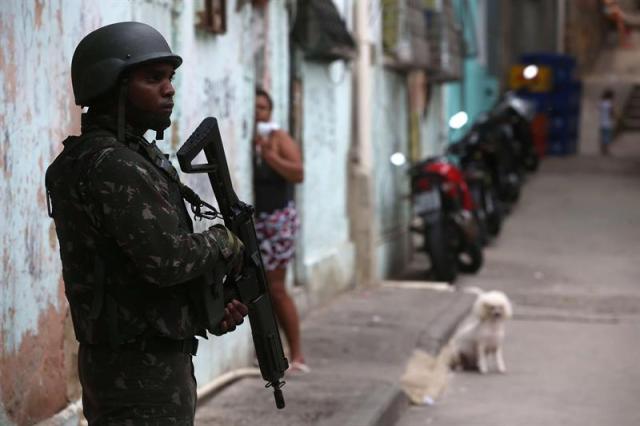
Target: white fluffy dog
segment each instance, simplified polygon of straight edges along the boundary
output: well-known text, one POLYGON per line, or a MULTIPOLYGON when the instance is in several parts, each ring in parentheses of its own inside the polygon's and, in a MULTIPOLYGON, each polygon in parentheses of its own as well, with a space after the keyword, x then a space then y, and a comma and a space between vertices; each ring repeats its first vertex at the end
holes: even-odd
POLYGON ((497 372, 506 373, 506 367, 503 356, 503 342, 505 334, 505 326, 506 320, 512 317, 513 312, 511 303, 505 294, 499 291, 490 291, 479 294, 473 306, 471 314, 463 323, 454 335, 452 343, 452 368, 477 369, 482 375, 489 371, 489 359, 494 356, 497 372))

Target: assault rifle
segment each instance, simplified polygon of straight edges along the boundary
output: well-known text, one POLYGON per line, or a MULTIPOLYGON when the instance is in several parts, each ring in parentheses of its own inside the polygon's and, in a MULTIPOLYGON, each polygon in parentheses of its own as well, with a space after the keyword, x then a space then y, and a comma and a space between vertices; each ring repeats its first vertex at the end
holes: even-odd
POLYGON ((288 366, 284 353, 268 290, 268 285, 257 240, 253 218, 253 207, 239 200, 233 188, 216 118, 207 117, 202 122, 177 152, 178 161, 182 170, 187 173, 207 173, 225 225, 243 242, 245 249, 243 266, 239 276, 225 278, 222 273, 214 271, 206 279, 207 283, 201 287, 199 296, 203 302, 208 329, 216 334, 217 327, 222 320, 226 303, 233 299, 237 299, 248 307, 248 312, 256 354, 263 379, 268 382, 266 387, 273 387, 276 405, 279 409, 285 406, 281 389, 284 384, 282 379, 288 366), (192 164, 192 160, 203 150, 208 163, 202 164, 192 164))

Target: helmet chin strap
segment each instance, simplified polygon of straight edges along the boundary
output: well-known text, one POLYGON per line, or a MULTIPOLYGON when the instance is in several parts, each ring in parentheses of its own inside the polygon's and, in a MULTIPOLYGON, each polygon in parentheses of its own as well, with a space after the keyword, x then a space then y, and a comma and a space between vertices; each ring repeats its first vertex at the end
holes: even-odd
POLYGON ((118 105, 117 120, 117 138, 121 143, 125 143, 125 129, 126 125, 125 118, 125 108, 127 97, 127 93, 128 81, 126 78, 121 81, 119 89, 118 105))
MULTIPOLYGON (((120 83, 118 90, 117 124, 117 138, 120 142, 125 143, 126 119, 126 105, 128 102, 128 79, 124 78, 120 83)), ((139 116, 139 119, 148 123, 148 128, 159 127, 151 123, 153 121, 149 117, 145 117, 143 112, 136 109, 135 105, 130 105, 130 113, 139 116)), ((161 141, 164 137, 164 129, 160 128, 159 130, 156 130, 156 139, 161 141)))

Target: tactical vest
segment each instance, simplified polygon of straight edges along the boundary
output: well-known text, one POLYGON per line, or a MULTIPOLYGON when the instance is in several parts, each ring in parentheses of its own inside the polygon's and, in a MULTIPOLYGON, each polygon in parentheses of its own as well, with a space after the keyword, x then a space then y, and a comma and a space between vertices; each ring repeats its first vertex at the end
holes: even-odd
MULTIPOLYGON (((92 165, 113 150, 132 149, 119 142, 111 132, 97 129, 79 137, 69 137, 64 142, 65 148, 49 167, 46 174, 46 183, 50 214, 54 219, 59 242, 65 288, 77 340, 83 343, 116 346, 141 335, 160 335, 177 339, 186 339, 196 334, 205 335, 204 330, 195 313, 187 284, 183 284, 164 288, 145 281, 102 224, 102 213, 99 205, 93 198, 86 179, 92 165)), ((166 170, 162 171, 170 183, 170 198, 180 217, 182 232, 192 232, 192 225, 183 202, 176 171, 169 167, 176 174, 174 183, 166 170)), ((138 149, 142 161, 147 161, 160 169, 159 158, 148 158, 160 152, 138 149)), ((130 146, 135 148, 135 141, 130 146)))

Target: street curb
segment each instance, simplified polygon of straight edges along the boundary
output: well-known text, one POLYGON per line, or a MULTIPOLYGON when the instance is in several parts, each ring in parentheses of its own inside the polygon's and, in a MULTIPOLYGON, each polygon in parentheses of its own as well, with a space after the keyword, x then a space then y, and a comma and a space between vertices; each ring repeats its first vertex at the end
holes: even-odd
MULTIPOLYGON (((243 381, 220 392, 219 396, 199 406, 197 417, 201 424, 247 426, 247 416, 259 418, 264 425, 289 424, 293 425, 314 424, 320 426, 389 426, 399 421, 411 408, 409 395, 405 393, 402 380, 415 351, 419 350, 437 358, 474 302, 476 296, 447 286, 437 286, 426 283, 390 282, 378 289, 357 292, 316 312, 305 320, 305 331, 316 368, 308 375, 291 377, 289 403, 294 404, 285 412, 274 411, 270 400, 256 395, 264 385, 258 380, 243 381)), ((438 386, 443 378, 441 373, 438 379, 438 386)))
POLYGON ((409 400, 407 396, 399 386, 394 384, 384 391, 373 395, 365 405, 346 422, 344 426, 386 426, 395 424, 402 414, 409 406, 409 400), (377 407, 372 411, 371 407, 377 407))
POLYGON ((430 323, 429 326, 419 340, 417 346, 432 355, 437 356, 442 348, 449 342, 458 326, 465 318, 468 315, 475 300, 476 296, 468 293, 459 293, 460 297, 456 298, 453 302, 445 306, 430 323))
MULTIPOLYGON (((436 357, 442 348, 448 343, 459 324, 468 314, 475 299, 473 295, 467 295, 460 293, 461 297, 456 298, 452 303, 445 305, 441 311, 436 314, 423 334, 418 341, 416 347, 425 350, 436 357)), ((379 393, 370 399, 371 404, 367 403, 360 411, 351 417, 345 426, 386 426, 395 424, 410 405, 410 400, 398 383, 379 393), (381 407, 372 410, 371 407, 381 407)))

